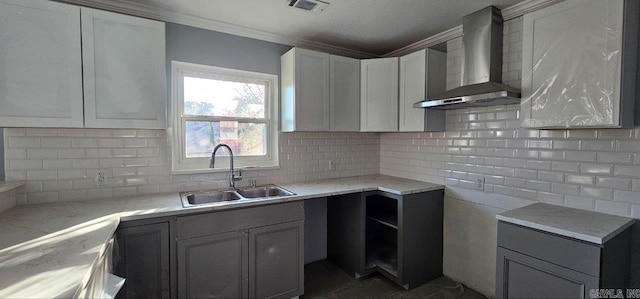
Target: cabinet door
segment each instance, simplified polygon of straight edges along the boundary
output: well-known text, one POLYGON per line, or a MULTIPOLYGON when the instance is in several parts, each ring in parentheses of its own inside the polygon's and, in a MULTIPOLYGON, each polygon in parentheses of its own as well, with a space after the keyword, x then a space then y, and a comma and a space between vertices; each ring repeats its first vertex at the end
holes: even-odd
POLYGON ((82 8, 82 20, 83 68, 85 111, 85 126, 97 128, 137 128, 164 129, 166 125, 165 32, 163 23, 155 21, 87 8, 82 8))
POLYGON ((446 86, 446 53, 430 49, 425 49, 400 57, 399 111, 399 131, 409 132, 412 131, 445 131, 445 111, 432 109, 414 108, 413 104, 418 102, 445 92, 446 86))
MULTIPOLYGON (((179 240, 177 245, 178 257, 178 298, 247 298, 248 285, 247 280, 247 239, 246 232, 232 232, 183 240, 179 240)), ((270 274, 277 279, 279 275, 270 274)))
POLYGON ((605 127, 620 127, 621 99, 621 68, 623 55, 637 55, 633 53, 622 54, 623 34, 623 0, 600 1, 596 0, 569 0, 543 9, 524 16, 522 82, 522 114, 524 127, 554 128, 605 127))
POLYGON ((329 81, 329 54, 302 49, 295 48, 295 116, 296 131, 328 131, 330 128, 329 81))
POLYGON ((330 131, 345 131, 358 132, 360 124, 360 60, 345 57, 330 55, 330 131))
POLYGON ((118 298, 124 298, 128 299, 139 298, 170 298, 170 271, 169 260, 170 256, 169 229, 169 223, 161 223, 138 226, 118 229, 117 234, 116 232, 121 259, 118 265, 118 275, 124 277, 126 280, 125 284, 118 294, 118 298))
POLYGON ((80 7, 48 1, 28 0, 0 0, 0 54, 0 127, 83 127, 82 74, 80 32, 80 7))
POLYGON ((400 57, 400 74, 399 97, 399 131, 407 132, 408 131, 424 131, 425 109, 412 107, 414 103, 424 100, 426 96, 426 50, 422 50, 400 57))
POLYGON ((304 278, 304 271, 303 236, 304 230, 303 221, 297 221, 268 226, 249 230, 249 297, 254 298, 289 298, 298 296, 303 294, 304 278))
POLYGON ((590 298, 589 291, 599 287, 599 279, 571 269, 563 267, 500 247, 498 247, 497 258, 496 298, 590 298))
POLYGON ((372 132, 392 132, 398 130, 398 58, 382 58, 380 59, 361 60, 361 121, 360 130, 372 132))

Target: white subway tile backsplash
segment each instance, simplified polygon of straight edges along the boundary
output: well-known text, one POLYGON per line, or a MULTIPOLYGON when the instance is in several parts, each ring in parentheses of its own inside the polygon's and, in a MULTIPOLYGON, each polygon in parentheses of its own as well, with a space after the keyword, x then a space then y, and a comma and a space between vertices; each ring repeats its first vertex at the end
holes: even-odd
POLYGON ((51 159, 47 160, 43 160, 43 169, 65 169, 72 168, 73 162, 75 160, 65 159, 51 159))
POLYGON ((595 210, 595 199, 573 196, 566 195, 565 198, 565 204, 566 206, 580 209, 591 210, 595 210))
POLYGON ((71 143, 73 148, 97 148, 98 146, 98 139, 96 138, 72 138, 71 143))
POLYGON ((30 170, 34 170, 43 169, 43 161, 41 160, 12 160, 7 163, 8 167, 8 170, 13 171, 30 170))
POLYGON ((582 163, 580 166, 580 173, 592 174, 609 175, 612 173, 613 165, 598 164, 582 163))
POLYGON ((636 192, 632 192, 619 190, 614 190, 614 201, 640 205, 640 193, 636 192))
POLYGON ((39 148, 41 143, 41 137, 23 137, 20 135, 11 135, 17 130, 13 129, 8 130, 4 133, 9 137, 6 137, 8 141, 8 148, 39 148))
MULTIPOLYGON (((28 204, 57 201, 68 201, 129 196, 194 189, 227 187, 227 179, 224 173, 196 175, 171 175, 169 139, 164 131, 152 130, 61 129, 7 129, 5 135, 8 141, 5 145, 7 171, 5 176, 9 180, 29 180, 28 187, 22 188, 18 197, 20 204, 28 204), (96 186, 94 179, 99 171, 105 173, 107 180, 106 186, 96 186)), ((258 178, 259 183, 276 183, 379 173, 380 165, 379 152, 381 148, 379 136, 373 133, 281 133, 280 138, 281 168, 276 170, 244 171, 245 178, 258 178), (329 160, 333 160, 334 170, 329 170, 329 160), (305 150, 301 153, 294 153, 294 147, 305 150)), ((424 144, 415 144, 409 140, 403 155, 406 161, 414 156, 412 151, 419 151, 424 144)), ((426 160, 420 167, 436 164, 426 160)), ((408 165, 416 172, 419 166, 408 165)), ((420 137, 417 133, 406 136, 420 137)), ((475 137, 474 133, 465 136, 475 137)))
POLYGON ((27 173, 26 179, 31 181, 42 180, 54 180, 58 178, 56 170, 28 170, 27 173))
POLYGON ((71 147, 71 138, 65 137, 42 137, 41 140, 41 146, 44 148, 64 148, 71 147))
POLYGON ((58 149, 58 158, 85 158, 87 155, 84 149, 80 149, 72 148, 70 149, 58 149))
POLYGON ((580 196, 604 200, 613 200, 613 191, 612 189, 592 188, 594 187, 581 186, 580 189, 580 196))
MULTIPOLYGON (((601 163, 620 164, 627 164, 631 163, 632 159, 632 154, 628 153, 608 152, 598 152, 597 155, 597 162, 601 163)), ((640 150, 640 147, 637 149, 640 150)))
POLYGON ((616 176, 620 176, 636 178, 640 178, 640 167, 638 166, 631 166, 615 165, 614 168, 614 175, 616 176))
POLYGON ((614 149, 615 145, 615 141, 597 140, 585 140, 581 141, 581 148, 582 150, 593 151, 611 151, 614 149))
POLYGON ((58 176, 57 174, 58 179, 76 179, 87 178, 87 171, 83 169, 64 169, 62 170, 58 170, 58 176))
POLYGON ((58 157, 58 153, 57 149, 47 149, 33 148, 29 148, 27 149, 26 150, 28 159, 39 159, 52 158, 56 158, 58 157))
POLYGON ((631 179, 612 177, 597 177, 596 181, 596 185, 599 187, 616 189, 621 190, 631 190, 632 183, 631 179))

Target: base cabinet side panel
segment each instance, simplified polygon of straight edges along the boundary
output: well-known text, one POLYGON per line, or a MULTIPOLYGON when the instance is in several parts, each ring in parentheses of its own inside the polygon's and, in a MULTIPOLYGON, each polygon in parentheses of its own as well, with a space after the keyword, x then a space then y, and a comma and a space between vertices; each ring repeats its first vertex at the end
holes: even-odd
POLYGON ((327 258, 351 276, 356 276, 360 274, 364 274, 365 260, 364 252, 365 238, 365 206, 363 197, 361 193, 329 197, 327 203, 327 258))
POLYGON ((249 298, 289 298, 302 295, 304 280, 304 265, 303 242, 304 226, 303 221, 293 221, 249 230, 249 298))
POLYGON ((500 247, 498 247, 497 254, 497 267, 496 298, 590 298, 589 294, 591 290, 597 289, 599 285, 599 279, 588 275, 541 260, 528 256, 500 247))

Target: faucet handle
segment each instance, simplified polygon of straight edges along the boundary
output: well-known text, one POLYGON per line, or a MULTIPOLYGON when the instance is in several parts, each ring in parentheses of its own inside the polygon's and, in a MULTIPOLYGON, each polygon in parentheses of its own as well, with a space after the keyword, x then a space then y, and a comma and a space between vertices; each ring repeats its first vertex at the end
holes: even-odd
POLYGON ((234 172, 233 176, 233 180, 236 181, 241 181, 243 177, 242 176, 242 171, 240 170, 238 170, 236 175, 234 172))

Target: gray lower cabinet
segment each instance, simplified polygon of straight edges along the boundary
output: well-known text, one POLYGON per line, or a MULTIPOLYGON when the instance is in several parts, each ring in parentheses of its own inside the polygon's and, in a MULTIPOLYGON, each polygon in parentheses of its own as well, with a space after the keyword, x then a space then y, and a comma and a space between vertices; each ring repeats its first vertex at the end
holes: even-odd
POLYGON ((177 249, 178 298, 289 298, 303 295, 304 269, 304 208, 302 202, 295 202, 188 216, 178 217, 176 223, 177 249))
POLYGON ((118 247, 118 257, 115 273, 119 276, 126 278, 125 284, 118 294, 117 298, 133 299, 138 298, 171 298, 170 253, 170 222, 164 222, 147 224, 121 227, 117 230, 116 235, 118 247))
POLYGON ((248 286, 248 265, 246 257, 247 243, 246 233, 240 232, 230 232, 178 241, 179 271, 178 276, 179 298, 247 298, 248 286))
POLYGON ((599 289, 627 289, 630 262, 630 242, 631 230, 627 229, 603 244, 595 244, 500 221, 498 225, 498 237, 496 283, 496 298, 591 298, 593 292, 599 289))
POLYGON ((397 195, 379 191, 342 195, 328 198, 327 207, 328 222, 327 233, 327 258, 348 273, 357 277, 374 272, 378 272, 407 289, 415 288, 442 275, 443 245, 443 189, 426 192, 404 195, 397 195))
POLYGON ((302 239, 304 230, 303 221, 296 221, 252 229, 249 230, 249 293, 251 298, 292 298, 302 294, 304 279, 304 261, 303 251, 304 243, 302 239))

